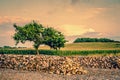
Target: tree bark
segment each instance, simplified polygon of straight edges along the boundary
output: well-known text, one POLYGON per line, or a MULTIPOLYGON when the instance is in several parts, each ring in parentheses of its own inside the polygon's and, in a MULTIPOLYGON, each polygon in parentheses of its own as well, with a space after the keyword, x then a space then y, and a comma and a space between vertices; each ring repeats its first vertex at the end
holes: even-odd
POLYGON ((39 51, 37 47, 36 52, 36 54, 39 55, 39 51))

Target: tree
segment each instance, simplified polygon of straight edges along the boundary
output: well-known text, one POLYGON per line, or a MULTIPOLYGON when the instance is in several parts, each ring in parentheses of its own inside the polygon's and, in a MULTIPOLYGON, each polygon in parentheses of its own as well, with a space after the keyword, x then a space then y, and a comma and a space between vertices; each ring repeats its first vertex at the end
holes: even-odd
POLYGON ((12 48, 13 47, 7 46, 3 46, 3 48, 8 49, 12 48))
POLYGON ((38 49, 41 44, 45 44, 49 46, 50 46, 50 48, 56 49, 56 50, 61 48, 62 46, 63 48, 66 41, 63 34, 61 32, 57 31, 54 29, 50 27, 49 28, 45 28, 42 24, 39 24, 34 21, 31 23, 27 24, 23 26, 19 26, 15 24, 14 25, 15 30, 16 32, 13 37, 13 38, 16 42, 16 45, 21 42, 22 43, 24 44, 26 41, 29 41, 34 43, 34 45, 33 45, 36 50, 36 53, 39 54, 39 53, 38 49))
POLYGON ((13 38, 16 42, 16 46, 19 42, 24 43, 27 41, 30 41, 34 43, 34 45, 33 45, 36 50, 36 53, 39 54, 39 53, 38 49, 41 44, 43 44, 44 40, 43 35, 42 35, 44 31, 44 28, 42 24, 39 24, 34 21, 31 23, 27 24, 24 26, 19 26, 15 24, 14 25, 15 30, 16 32, 13 37, 13 38))
POLYGON ((117 42, 115 41, 110 39, 104 38, 77 38, 74 42, 74 43, 85 42, 117 42))
POLYGON ((50 48, 56 49, 56 50, 61 48, 62 46, 63 48, 66 41, 63 34, 60 32, 51 27, 47 27, 49 28, 45 28, 43 35, 44 35, 45 43, 46 45, 50 46, 50 48))

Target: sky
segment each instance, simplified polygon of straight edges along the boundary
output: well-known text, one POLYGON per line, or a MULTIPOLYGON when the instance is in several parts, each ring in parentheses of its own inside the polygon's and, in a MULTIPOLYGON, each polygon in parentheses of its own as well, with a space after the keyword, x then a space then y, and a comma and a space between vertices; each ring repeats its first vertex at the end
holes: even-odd
MULTIPOLYGON (((96 38, 104 37, 120 41, 120 17, 120 0, 0 0, 0 46, 4 46, 7 45, 11 46, 15 46, 15 42, 12 38, 15 32, 15 28, 14 30, 13 25, 15 23, 19 25, 24 25, 33 21, 34 20, 46 26, 54 27, 56 29, 62 32, 65 36, 67 40, 72 41, 77 37, 98 37, 96 38)), ((30 43, 24 44, 26 45, 19 44, 19 46, 29 46, 32 44, 30 43)))

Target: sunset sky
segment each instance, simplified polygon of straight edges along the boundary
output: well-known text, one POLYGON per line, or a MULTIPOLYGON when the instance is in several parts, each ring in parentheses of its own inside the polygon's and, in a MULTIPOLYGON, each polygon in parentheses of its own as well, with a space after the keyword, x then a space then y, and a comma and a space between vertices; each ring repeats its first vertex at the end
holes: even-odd
MULTIPOLYGON (((37 21, 42 24, 46 26, 51 26, 60 31, 65 35, 67 39, 72 40, 73 37, 74 39, 74 36, 83 37, 106 37, 111 39, 118 40, 120 41, 120 0, 0 0, 0 46, 8 45, 10 46, 14 46, 15 42, 14 41, 12 38, 14 31, 13 24, 16 23, 19 25, 23 25, 32 21, 33 20, 37 21)), ((25 45, 27 46, 29 43, 25 45)), ((21 45, 22 47, 21 43, 19 46, 21 45)))

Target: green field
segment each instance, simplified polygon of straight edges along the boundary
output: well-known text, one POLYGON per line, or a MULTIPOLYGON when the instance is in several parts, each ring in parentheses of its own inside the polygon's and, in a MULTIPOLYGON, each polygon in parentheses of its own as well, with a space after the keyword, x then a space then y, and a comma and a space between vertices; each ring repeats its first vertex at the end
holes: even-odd
MULTIPOLYGON (((81 43, 76 43, 66 44, 64 48, 61 48, 61 50, 120 50, 120 43, 116 42, 83 42, 81 43)), ((40 49, 46 50, 47 48, 47 50, 51 49, 47 46, 41 46, 40 49)))
MULTIPOLYGON (((91 42, 87 43, 78 43, 66 44, 65 47, 60 50, 49 50, 51 49, 47 46, 41 46, 39 50, 40 54, 51 55, 67 56, 76 55, 86 56, 91 55, 100 55, 104 56, 109 55, 120 55, 120 43, 111 42, 107 43, 95 42, 91 42)), ((0 50, 0 54, 30 54, 35 55, 36 53, 34 49, 32 48, 27 49, 29 48, 25 49, 2 49, 0 50)))

